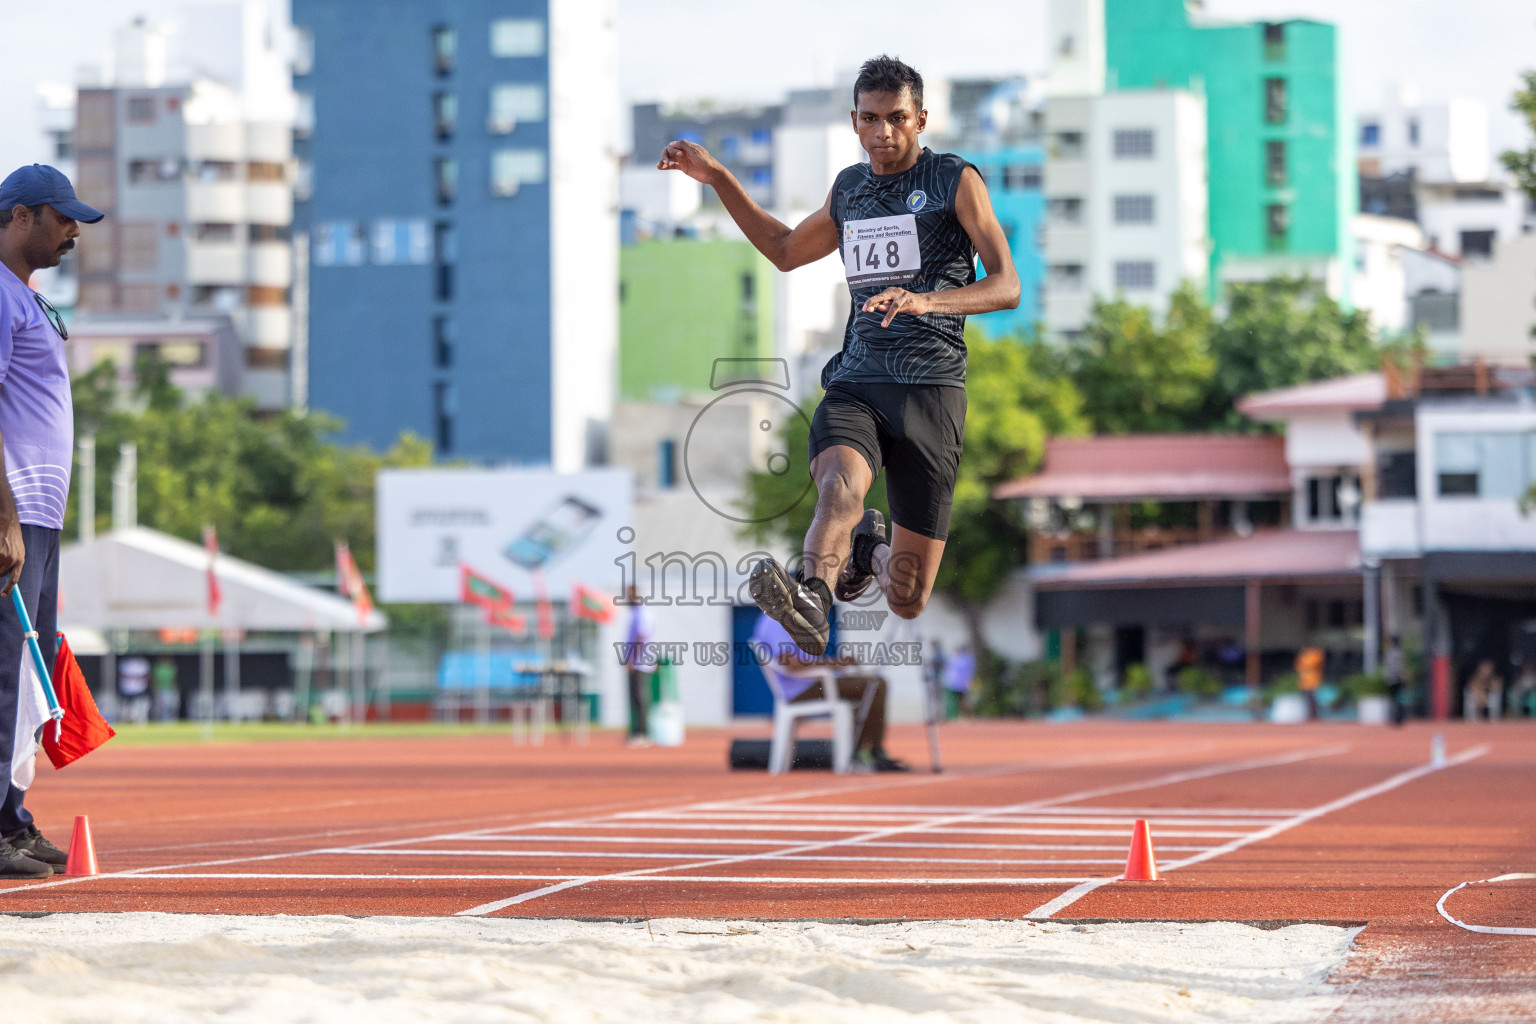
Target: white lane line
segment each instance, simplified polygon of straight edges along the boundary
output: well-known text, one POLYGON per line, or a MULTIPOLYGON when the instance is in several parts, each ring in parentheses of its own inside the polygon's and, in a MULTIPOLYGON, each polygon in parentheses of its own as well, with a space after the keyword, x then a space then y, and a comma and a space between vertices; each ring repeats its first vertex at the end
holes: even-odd
MULTIPOLYGON (((932 831, 937 825, 959 825, 968 820, 985 819, 986 814, 949 817, 938 821, 879 830, 838 840, 809 843, 780 850, 703 861, 666 868, 640 869, 608 875, 568 880, 462 911, 456 916, 485 916, 508 907, 601 879, 627 878, 664 871, 681 871, 771 859, 891 837, 905 833, 932 831)), ((1020 813, 1041 807, 1072 803, 1113 794, 1156 788, 1178 782, 1284 764, 1341 753, 1350 749, 1347 743, 1280 755, 1247 759, 1169 773, 1135 782, 1096 788, 993 809, 995 813, 1020 813)))
MULTIPOLYGON (((775 828, 777 822, 789 820, 811 823, 830 822, 863 822, 867 824, 901 820, 935 820, 945 815, 902 815, 788 813, 767 815, 709 814, 673 814, 655 812, 642 816, 624 816, 624 820, 611 823, 615 827, 660 827, 653 822, 668 822, 668 827, 686 828, 689 823, 707 824, 746 822, 760 822, 763 829, 775 828)), ((1085 816, 1069 817, 1057 815, 999 815, 987 817, 990 823, 1001 824, 1100 825, 1126 826, 1135 819, 1129 816, 1085 816)), ((1231 827, 1252 828, 1264 824, 1264 820, 1210 817, 1198 818, 1173 815, 1157 815, 1159 821, 1184 827, 1231 827)))
POLYGON ((1483 934, 1525 936, 1536 936, 1536 928, 1528 927, 1481 925, 1466 923, 1451 915, 1445 908, 1446 901, 1457 892, 1470 885, 1477 886, 1507 881, 1536 879, 1536 874, 1520 872, 1506 874, 1487 879, 1463 882, 1444 893, 1436 903, 1437 912, 1448 922, 1467 931, 1483 934))
MULTIPOLYGON (((458 857, 489 858, 495 857, 599 859, 677 859, 682 855, 675 853, 616 851, 589 851, 415 850, 390 849, 385 850, 347 851, 349 855, 458 857)), ((894 863, 923 863, 935 866, 951 864, 1105 864, 1123 863, 1124 858, 1095 858, 1073 857, 1039 858, 995 858, 859 856, 792 855, 774 858, 785 861, 894 863)))
MULTIPOLYGON (((1441 766, 1430 763, 1401 772, 1381 782, 1362 788, 1337 799, 1302 812, 1288 819, 1221 846, 1163 865, 1160 871, 1167 872, 1207 861, 1280 834, 1293 828, 1357 803, 1385 793, 1437 771, 1462 764, 1487 754, 1490 748, 1483 745, 1467 750, 1449 759, 1441 766)), ((1084 882, 1035 909, 1025 916, 1029 919, 1049 918, 1099 887, 1117 880, 1117 875, 1084 882)))
MULTIPOLYGON (((623 829, 696 832, 727 831, 762 833, 862 833, 878 827, 874 825, 705 824, 648 822, 596 822, 587 824, 574 824, 562 827, 602 829, 623 829)), ((1121 837, 1132 823, 1128 820, 1118 829, 1022 828, 953 827, 949 824, 964 817, 992 818, 986 814, 929 819, 912 824, 888 826, 899 831, 918 829, 936 834, 1022 836, 1121 837)), ((1245 836, 1247 832, 1176 829, 1159 829, 1159 834, 1184 838, 1230 839, 1245 836)))
POLYGON ((1082 880, 1081 876, 1047 877, 954 877, 950 878, 894 877, 748 876, 656 876, 636 875, 588 877, 559 874, 358 874, 336 873, 232 873, 195 873, 127 876, 123 874, 92 876, 98 879, 160 880, 210 879, 263 880, 301 879, 378 881, 399 880, 413 881, 442 880, 480 881, 485 880, 563 880, 576 883, 597 882, 703 882, 745 884, 838 885, 913 885, 917 886, 980 885, 1009 886, 1074 883, 1082 880))
MULTIPOLYGON (((648 847, 689 845, 781 846, 783 841, 774 839, 722 838, 716 837, 580 836, 565 835, 546 836, 529 835, 514 837, 482 836, 459 836, 437 841, 450 841, 496 843, 523 843, 556 842, 613 845, 643 845, 648 847)), ((967 851, 972 850, 1017 850, 1124 851, 1125 843, 1108 844, 960 843, 935 843, 894 841, 861 843, 860 848, 916 848, 967 851)), ((1180 852, 1201 852, 1209 846, 1159 845, 1159 849, 1180 852)), ((339 851, 349 854, 358 851, 359 847, 337 847, 339 851)))
MULTIPOLYGON (((1113 815, 1117 817, 1180 816, 1206 816, 1210 815, 1283 818, 1302 812, 1306 808, 1238 808, 1124 807, 1093 806, 1089 807, 1055 807, 1038 810, 1037 814, 1058 816, 1095 815, 1113 815)), ((813 812, 828 812, 912 814, 920 816, 979 813, 985 813, 995 809, 996 805, 903 805, 825 804, 816 803, 803 805, 755 805, 750 811, 798 813, 802 811, 813 812)), ((628 817, 652 812, 632 811, 614 817, 628 817)))

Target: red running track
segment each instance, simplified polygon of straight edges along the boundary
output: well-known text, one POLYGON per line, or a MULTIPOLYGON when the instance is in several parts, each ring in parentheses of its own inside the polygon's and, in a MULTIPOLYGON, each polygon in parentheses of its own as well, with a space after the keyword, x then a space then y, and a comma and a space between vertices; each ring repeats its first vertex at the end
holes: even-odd
MULTIPOLYGON (((0 887, 0 910, 617 917, 1206 919, 1369 923, 1338 982, 1350 992, 1337 1020, 1486 1020, 1527 1013, 1536 985, 1536 937, 1476 935, 1447 923, 1434 909, 1442 893, 1461 882, 1536 869, 1536 724, 1387 728, 1345 726, 958 723, 943 728, 946 773, 841 777, 807 772, 780 778, 724 770, 726 735, 696 731, 683 749, 624 749, 613 735, 531 749, 494 736, 107 748, 60 774, 45 769, 28 800, 43 829, 62 845, 74 813, 90 814, 103 875, 0 887), (1117 882, 1134 817, 1149 818, 1164 881, 1117 882), (1450 761, 1439 769, 1429 763, 1431 731, 1444 732, 1450 761)), ((1520 881, 1461 890, 1446 909, 1467 923, 1536 927, 1536 884, 1520 881)), ((894 745, 921 763, 921 734, 896 729, 894 745)))

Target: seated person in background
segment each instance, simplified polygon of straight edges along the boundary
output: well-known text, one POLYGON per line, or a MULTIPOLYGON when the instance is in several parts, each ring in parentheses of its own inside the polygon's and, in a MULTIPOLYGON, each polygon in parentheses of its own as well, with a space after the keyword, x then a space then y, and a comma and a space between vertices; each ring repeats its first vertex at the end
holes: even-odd
MULTIPOLYGON (((765 646, 771 655, 763 667, 764 673, 772 673, 780 691, 790 703, 824 699, 822 683, 802 673, 806 670, 820 668, 844 669, 858 665, 854 658, 826 656, 819 658, 808 655, 795 643, 783 625, 763 613, 754 630, 752 641, 760 649, 765 646)), ((909 771, 908 765, 888 755, 884 748, 887 694, 888 688, 880 675, 838 674, 838 696, 862 706, 867 688, 875 687, 868 713, 862 723, 856 722, 855 762, 875 771, 909 771)))
POLYGON ((1498 675, 1491 660, 1483 659, 1464 687, 1464 719, 1470 721, 1479 719, 1486 713, 1490 721, 1497 720, 1501 717, 1503 689, 1503 681, 1498 675))

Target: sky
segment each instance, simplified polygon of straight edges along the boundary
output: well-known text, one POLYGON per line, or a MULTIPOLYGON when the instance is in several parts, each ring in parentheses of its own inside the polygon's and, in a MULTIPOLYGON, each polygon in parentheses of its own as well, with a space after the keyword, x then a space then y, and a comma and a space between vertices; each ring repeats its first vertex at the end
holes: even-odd
MULTIPOLYGON (((707 99, 772 102, 790 88, 829 84, 834 74, 881 50, 897 54, 930 77, 971 77, 1044 71, 1046 63, 1046 0, 880 0, 774 0, 747 4, 734 0, 618 0, 620 78, 623 101, 707 99)), ((1390 81, 1415 82, 1425 102, 1467 95, 1488 104, 1494 150, 1525 144, 1528 132, 1507 106, 1523 69, 1536 69, 1536 5, 1530 0, 1206 0, 1208 17, 1241 20, 1311 17, 1336 23, 1341 32, 1345 103, 1352 112, 1372 109, 1390 81)), ((2 0, 11 44, 0 67, 0 86, 9 99, 0 105, 0 168, 47 158, 37 125, 35 91, 40 81, 72 82, 77 64, 99 63, 110 47, 113 29, 138 14, 158 22, 173 18, 187 0, 2 0), (58 38, 59 25, 69 25, 68 45, 58 38)), ((264 0, 286 17, 288 0, 264 0)), ((371 0, 350 0, 366 10, 371 0)))

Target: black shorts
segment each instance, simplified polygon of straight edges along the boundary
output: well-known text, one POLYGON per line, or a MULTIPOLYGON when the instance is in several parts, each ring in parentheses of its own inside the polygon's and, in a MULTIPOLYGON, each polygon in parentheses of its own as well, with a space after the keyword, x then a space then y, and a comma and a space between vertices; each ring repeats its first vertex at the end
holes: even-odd
POLYGON ((827 389, 811 423, 809 450, 812 460, 829 446, 846 445, 862 453, 876 477, 884 466, 892 521, 903 528, 939 541, 947 538, 953 494, 961 451, 967 400, 964 387, 876 382, 835 382, 827 389))

